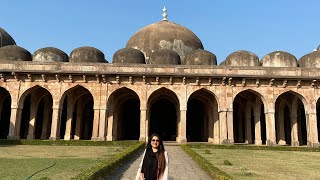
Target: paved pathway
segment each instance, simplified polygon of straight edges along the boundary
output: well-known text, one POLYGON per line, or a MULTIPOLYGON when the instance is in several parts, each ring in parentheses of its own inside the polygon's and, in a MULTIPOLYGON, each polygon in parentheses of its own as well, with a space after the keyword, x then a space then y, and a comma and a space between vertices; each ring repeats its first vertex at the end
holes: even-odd
MULTIPOLYGON (((165 144, 165 148, 168 153, 169 157, 169 180, 208 180, 213 179, 203 171, 178 145, 173 145, 165 144)), ((142 158, 143 151, 141 151, 127 163, 121 167, 114 173, 105 179, 112 180, 134 180, 137 170, 142 158)))

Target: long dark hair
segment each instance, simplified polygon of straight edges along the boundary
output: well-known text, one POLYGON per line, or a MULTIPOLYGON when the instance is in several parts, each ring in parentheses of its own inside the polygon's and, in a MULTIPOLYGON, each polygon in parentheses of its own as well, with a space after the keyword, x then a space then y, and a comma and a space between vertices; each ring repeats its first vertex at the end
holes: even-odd
POLYGON ((156 136, 157 138, 158 136, 159 141, 159 145, 157 153, 158 161, 158 172, 157 174, 158 178, 162 176, 165 170, 166 166, 166 162, 164 152, 165 151, 162 139, 160 137, 158 134, 155 133, 151 135, 148 141, 147 148, 146 148, 147 150, 145 151, 151 151, 152 149, 151 142, 152 138, 156 136))

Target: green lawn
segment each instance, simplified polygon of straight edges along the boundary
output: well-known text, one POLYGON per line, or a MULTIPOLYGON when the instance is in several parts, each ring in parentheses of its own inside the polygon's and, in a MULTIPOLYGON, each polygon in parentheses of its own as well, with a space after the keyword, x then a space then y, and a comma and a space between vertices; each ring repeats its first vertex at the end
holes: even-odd
POLYGON ((40 172, 32 177, 31 179, 39 179, 45 177, 52 179, 68 179, 72 177, 102 161, 109 159, 115 155, 122 152, 132 146, 76 146, 32 145, 25 145, 3 146, 0 146, 0 179, 24 179, 36 172, 47 167, 54 166, 50 168, 40 172))
POLYGON ((257 150, 235 149, 217 149, 208 147, 206 148, 198 148, 192 147, 191 149, 203 157, 211 163, 216 167, 227 173, 236 179, 306 179, 320 179, 320 152, 291 151, 265 150, 257 150), (225 165, 224 160, 228 160, 232 165, 225 165))

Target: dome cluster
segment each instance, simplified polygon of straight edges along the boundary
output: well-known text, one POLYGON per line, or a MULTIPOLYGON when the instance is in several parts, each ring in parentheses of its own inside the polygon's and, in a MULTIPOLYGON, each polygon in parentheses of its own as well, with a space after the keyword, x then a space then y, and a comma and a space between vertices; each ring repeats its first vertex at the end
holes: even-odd
MULTIPOLYGON (((127 43, 126 47, 115 52, 113 56, 112 63, 117 64, 136 64, 185 65, 191 66, 196 65, 217 66, 217 59, 214 54, 204 49, 201 41, 192 31, 178 24, 164 20, 150 25, 141 29, 132 36, 127 43)), ((95 63, 108 63, 102 51, 93 47, 86 46, 77 48, 72 51, 69 56, 61 50, 53 47, 47 47, 39 49, 32 54, 25 49, 16 45, 15 41, 4 29, 0 28, 0 61, 24 61, 47 62, 61 62, 82 63, 86 62, 95 63)), ((241 50, 231 53, 219 66, 242 66, 246 67, 250 66, 275 67, 307 67, 320 68, 320 48, 304 56, 299 60, 294 56, 288 52, 280 51, 271 52, 263 57, 259 62, 259 56, 247 51, 241 50)))

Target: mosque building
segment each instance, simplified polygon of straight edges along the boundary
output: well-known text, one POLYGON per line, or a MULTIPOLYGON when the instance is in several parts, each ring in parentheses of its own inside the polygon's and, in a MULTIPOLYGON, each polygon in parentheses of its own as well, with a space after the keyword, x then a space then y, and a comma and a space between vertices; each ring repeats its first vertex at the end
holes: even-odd
POLYGON ((124 48, 115 52, 112 62, 108 63, 101 51, 93 47, 80 47, 73 50, 69 56, 64 52, 54 47, 41 48, 32 54, 25 49, 16 45, 15 41, 4 29, 0 28, 0 139, 99 140, 103 141, 124 140, 134 140, 147 141, 150 134, 157 132, 166 141, 175 141, 179 143, 194 142, 206 142, 214 144, 231 144, 238 143, 273 146, 280 145, 317 147, 319 143, 320 119, 320 70, 320 48, 298 59, 292 54, 281 51, 271 52, 259 60, 258 56, 248 51, 240 50, 231 54, 218 66, 215 54, 204 49, 202 42, 192 31, 167 19, 166 10, 164 9, 163 20, 142 28, 131 37, 124 48))

